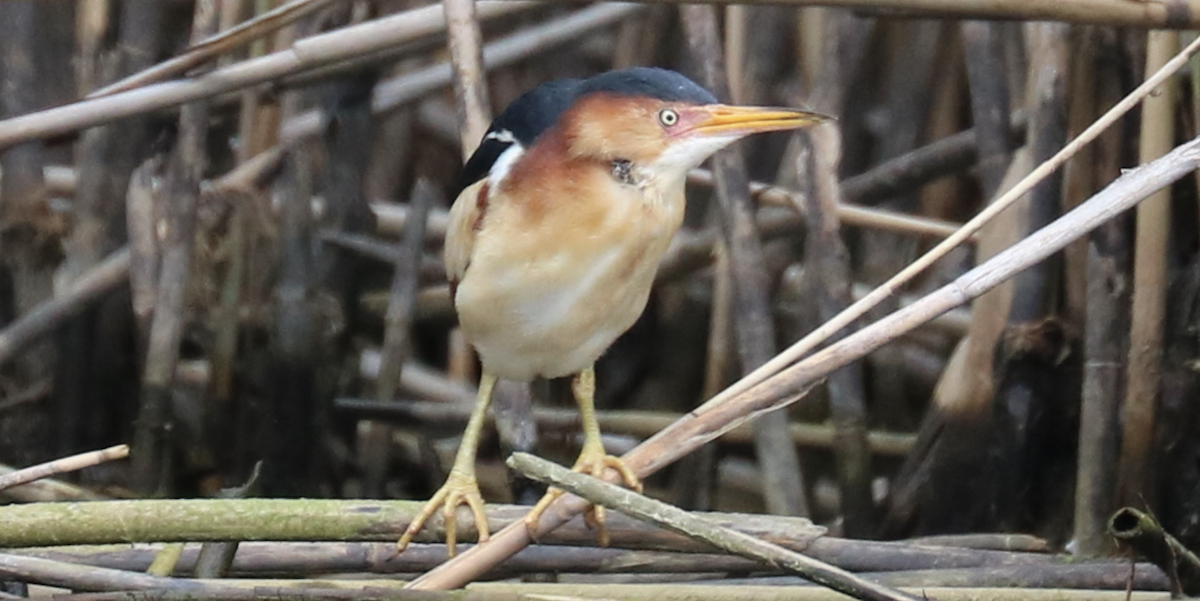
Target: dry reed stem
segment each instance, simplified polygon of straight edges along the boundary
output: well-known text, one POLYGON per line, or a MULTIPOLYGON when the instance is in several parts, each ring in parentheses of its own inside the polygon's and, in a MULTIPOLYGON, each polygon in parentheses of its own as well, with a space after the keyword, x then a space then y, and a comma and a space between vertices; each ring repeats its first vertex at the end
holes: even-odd
POLYGON ((444 0, 443 4, 448 30, 448 42, 454 74, 454 87, 462 125, 460 132, 462 153, 467 159, 482 139, 491 121, 483 53, 483 45, 474 0, 444 0))
MULTIPOLYGON (((845 601, 846 595, 827 589, 797 586, 717 586, 702 584, 612 584, 476 583, 467 588, 468 593, 490 591, 520 595, 522 599, 536 599, 560 601, 690 601, 698 599, 709 601, 845 601)), ((1078 591, 1071 590, 999 587, 995 588, 906 587, 906 592, 924 599, 944 601, 1165 601, 1169 597, 1163 592, 1139 592, 1082 590, 1078 591)), ((98 601, 126 601, 122 600, 103 599, 98 601)), ((127 601, 147 601, 142 599, 131 599, 127 601)))
MULTIPOLYGON (((1130 247, 1132 235, 1128 216, 1109 223, 1090 235, 1086 245, 1083 321, 1083 364, 1073 537, 1077 544, 1077 554, 1085 557, 1108 555, 1116 549, 1106 529, 1107 520, 1117 508, 1117 471, 1120 433, 1119 410, 1124 394, 1124 376, 1128 354, 1125 346, 1129 330, 1130 247)), ((1080 124, 1073 128, 1078 130, 1102 106, 1122 94, 1119 69, 1101 59, 1118 42, 1105 39, 1100 32, 1092 32, 1076 50, 1080 54, 1077 67, 1072 70, 1083 81, 1072 84, 1077 105, 1071 108, 1080 124)), ((1105 179, 1122 168, 1120 148, 1125 148, 1130 124, 1120 123, 1104 135, 1077 171, 1087 171, 1087 179, 1070 199, 1073 205, 1081 201, 1105 179)))
POLYGON ((0 475, 0 491, 54 475, 71 472, 100 464, 106 462, 126 458, 129 454, 129 447, 123 444, 100 450, 83 453, 59 459, 0 475))
POLYGON ((611 508, 636 519, 676 532, 734 554, 760 561, 768 565, 796 573, 811 581, 858 599, 878 601, 915 601, 915 597, 875 583, 836 567, 754 537, 734 529, 723 527, 691 513, 632 491, 568 469, 526 453, 515 453, 507 460, 508 465, 519 472, 538 481, 560 488, 596 504, 611 508))
MULTIPOLYGON (((837 176, 842 158, 841 132, 837 128, 825 127, 812 130, 805 150, 799 153, 797 169, 809 183, 810 194, 803 206, 807 215, 805 248, 806 276, 812 279, 810 290, 818 321, 830 318, 853 301, 852 275, 849 252, 842 237, 842 227, 837 216, 837 208, 842 205, 837 176)), ((830 374, 826 383, 830 420, 835 429, 833 444, 837 482, 841 494, 839 506, 846 535, 855 538, 871 538, 877 530, 871 487, 871 456, 868 443, 866 395, 863 364, 854 362, 830 374)))
POLYGON ((400 380, 405 354, 408 350, 409 336, 419 283, 420 260, 428 214, 439 195, 432 185, 421 179, 413 191, 409 206, 411 210, 405 226, 403 243, 399 251, 395 253, 392 278, 385 318, 384 342, 381 348, 380 374, 376 381, 375 399, 385 401, 393 397, 400 380))
MULTIPOLYGON (((893 17, 1039 21, 1063 21, 1072 23, 1157 28, 1194 29, 1200 27, 1200 0, 1179 0, 1171 2, 1132 2, 1128 0, 1066 0, 1044 1, 1014 0, 991 0, 984 2, 969 0, 747 0, 747 4, 772 4, 796 7, 821 7, 840 8, 868 14, 873 13, 893 17)), ((697 0, 637 0, 646 3, 694 4, 697 0)), ((699 0, 702 3, 725 4, 728 0, 699 0)))
MULTIPOLYGON (((462 155, 465 162, 481 142, 490 124, 491 115, 485 71, 482 39, 474 0, 444 0, 443 4, 448 28, 448 40, 454 77, 453 84, 461 125, 459 132, 462 155)), ((448 348, 448 365, 453 369, 452 376, 463 381, 473 380, 476 372, 473 350, 460 329, 456 328, 449 333, 448 348)))
MULTIPOLYGON (((1162 370, 1163 326, 1166 306, 1168 251, 1170 239, 1170 189, 1163 189, 1146 200, 1137 210, 1129 348, 1123 416, 1124 421, 1118 470, 1118 502, 1131 505, 1154 504, 1154 436, 1156 411, 1162 370)), ((1175 82, 1164 82, 1145 102, 1142 111, 1139 159, 1143 163, 1158 158, 1172 147, 1175 133, 1175 82)), ((1179 40, 1177 32, 1153 31, 1148 34, 1146 64, 1147 71, 1160 67, 1178 46, 1179 40)))

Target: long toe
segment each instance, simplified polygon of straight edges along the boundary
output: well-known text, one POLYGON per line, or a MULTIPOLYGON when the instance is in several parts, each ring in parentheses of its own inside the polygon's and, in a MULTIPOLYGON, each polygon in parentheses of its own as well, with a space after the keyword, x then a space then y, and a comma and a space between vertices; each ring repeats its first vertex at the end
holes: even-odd
MULTIPOLYGON (((639 493, 643 492, 643 485, 636 473, 621 458, 610 455, 605 455, 601 460, 603 467, 613 468, 620 474, 625 486, 639 493)), ((600 473, 597 477, 603 476, 603 468, 600 468, 600 473)))
POLYGON ((403 552, 407 547, 418 532, 422 529, 429 518, 433 515, 446 499, 449 493, 447 486, 443 486, 422 508, 420 512, 414 517, 397 543, 397 553, 403 552))
POLYGON ((532 509, 527 513, 523 520, 527 530, 530 532, 531 536, 536 533, 538 524, 543 513, 553 502, 564 494, 564 491, 551 487, 532 509))
POLYGON ((425 505, 409 525, 397 544, 397 552, 402 552, 436 512, 441 509, 444 522, 446 543, 449 557, 457 553, 457 508, 461 505, 467 505, 470 509, 479 532, 479 542, 484 542, 490 537, 484 509, 484 503, 473 474, 464 474, 457 472, 452 472, 451 476, 443 486, 425 505))

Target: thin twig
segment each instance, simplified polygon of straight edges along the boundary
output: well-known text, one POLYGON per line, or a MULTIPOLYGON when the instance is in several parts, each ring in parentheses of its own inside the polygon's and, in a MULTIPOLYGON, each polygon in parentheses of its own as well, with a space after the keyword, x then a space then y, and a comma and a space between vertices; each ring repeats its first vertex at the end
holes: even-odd
POLYGON ((507 460, 508 465, 526 476, 580 496, 591 502, 608 507, 635 518, 710 544, 726 551, 761 561, 769 565, 795 572, 814 582, 856 598, 880 601, 914 601, 916 597, 882 586, 835 567, 767 542, 733 529, 722 527, 690 513, 632 491, 568 469, 525 453, 516 453, 507 460))
POLYGON ((123 444, 100 450, 83 453, 55 460, 16 471, 0 475, 0 490, 6 489, 58 474, 72 472, 106 462, 126 458, 129 454, 129 447, 123 444))
POLYGON ((293 0, 225 31, 193 44, 180 55, 129 76, 89 94, 86 98, 95 98, 133 89, 183 73, 192 68, 214 59, 239 47, 280 29, 321 8, 338 0, 293 0))
MULTIPOLYGON (((52 478, 42 478, 17 487, 5 490, 0 496, 25 504, 44 502, 92 501, 107 499, 107 496, 52 478)), ((0 476, 6 476, 19 470, 0 463, 0 476)))

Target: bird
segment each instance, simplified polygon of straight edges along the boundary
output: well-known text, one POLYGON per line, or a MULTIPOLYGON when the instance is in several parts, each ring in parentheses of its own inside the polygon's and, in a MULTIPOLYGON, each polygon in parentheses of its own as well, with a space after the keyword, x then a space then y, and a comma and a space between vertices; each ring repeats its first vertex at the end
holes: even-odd
MULTIPOLYGON (((448 554, 456 554, 456 509, 463 504, 471 510, 481 545, 490 537, 475 473, 476 450, 494 386, 499 378, 515 381, 568 377, 581 414, 584 441, 573 469, 599 477, 612 467, 628 487, 641 491, 638 475, 604 449, 594 407, 595 361, 645 310, 658 265, 684 218, 686 174, 724 146, 753 133, 801 128, 829 119, 807 110, 720 104, 710 91, 678 72, 654 67, 631 67, 585 78, 548 81, 520 96, 495 119, 460 173, 445 240, 444 261, 460 329, 479 355, 481 374, 477 400, 446 482, 410 523, 396 546, 402 552, 438 508, 443 511, 448 554)), ((529 526, 561 491, 552 488, 525 518, 529 526)), ((593 508, 590 521, 598 527, 601 545, 606 542, 603 508, 593 508)))

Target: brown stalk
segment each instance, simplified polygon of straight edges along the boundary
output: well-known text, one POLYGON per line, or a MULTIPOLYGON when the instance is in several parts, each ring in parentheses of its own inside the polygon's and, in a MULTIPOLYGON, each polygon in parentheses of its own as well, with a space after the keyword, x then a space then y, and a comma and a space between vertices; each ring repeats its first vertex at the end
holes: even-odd
POLYGON ((424 236, 427 214, 439 195, 427 181, 419 181, 411 196, 409 217, 406 222, 402 247, 395 253, 392 278, 385 321, 384 341, 380 351, 380 372, 376 382, 375 398, 380 402, 391 401, 399 385, 409 341, 409 334, 418 285, 419 262, 424 236))
POLYGON ((155 305, 161 258, 157 227, 164 219, 165 203, 161 203, 161 180, 163 165, 163 157, 151 157, 132 172, 125 200, 125 216, 129 255, 129 282, 132 308, 136 326, 139 355, 144 356, 155 305))
MULTIPOLYGON (((713 159, 717 202, 721 216, 720 220, 733 286, 733 321, 742 373, 748 373, 769 360, 775 351, 775 334, 770 302, 770 283, 765 269, 761 239, 756 225, 754 204, 749 193, 749 182, 742 154, 734 148, 721 151, 713 159)), ((787 413, 778 412, 756 422, 756 454, 764 475, 763 491, 768 513, 799 515, 803 507, 803 478, 798 457, 787 435, 787 413)), ((680 9, 688 45, 701 62, 706 86, 719 97, 729 98, 729 90, 718 32, 716 9, 711 6, 685 6, 680 9)))
MULTIPOLYGON (((1138 207, 1135 238, 1131 318, 1122 444, 1118 470, 1119 501, 1129 505, 1154 504, 1155 474, 1154 430, 1162 366, 1163 328, 1166 299, 1168 252, 1170 237, 1170 189, 1162 189, 1138 207)), ((1139 144, 1139 162, 1154 160, 1172 147, 1175 128, 1175 82, 1164 82, 1144 103, 1139 144)), ((1146 71, 1158 69, 1175 52, 1179 42, 1177 32, 1153 31, 1147 35, 1146 71)))
MULTIPOLYGON (((309 236, 340 235, 362 235, 374 229, 375 225, 363 185, 371 162, 371 152, 376 134, 376 122, 371 110, 371 92, 377 79, 373 72, 346 75, 334 84, 332 106, 327 110, 326 123, 321 139, 324 149, 318 193, 325 201, 325 209, 309 236)), ((313 250, 315 289, 335 299, 341 312, 350 321, 354 320, 358 301, 364 291, 367 266, 362 257, 331 245, 319 245, 313 250)), ((386 446, 371 445, 379 439, 390 440, 390 432, 375 432, 369 427, 360 440, 371 449, 361 452, 363 496, 381 497, 390 461, 386 446)), ((390 265, 402 265, 395 275, 402 280, 417 277, 409 272, 420 268, 420 253, 387 252, 384 261, 390 265)), ((315 351, 314 356, 342 356, 354 346, 350 336, 340 333, 320 341, 324 350, 315 351)), ((385 331, 385 338, 391 336, 389 352, 407 353, 406 339, 409 325, 404 315, 400 315, 401 338, 397 340, 394 332, 385 331)), ((418 239, 423 238, 424 218, 419 216, 407 226, 421 229, 418 239)), ((236 305, 231 301, 228 306, 236 311, 236 305)), ((325 405, 322 399, 316 402, 318 407, 325 405)), ((376 383, 386 388, 386 380, 376 383)), ((393 297, 389 302, 404 302, 393 297)), ((393 327, 389 322, 384 329, 389 330, 393 327)), ((314 413, 321 416, 321 408, 314 413)))
MULTIPOLYGON (((993 507, 990 523, 1003 530, 1017 530, 1028 526, 1024 521, 1037 501, 1029 497, 1031 488, 1022 484, 1039 481, 1047 433, 1037 425, 1050 420, 1051 408, 1062 397, 1052 385, 1069 382, 1062 365, 1053 364, 1060 346, 1049 339, 1060 340, 1061 329, 1055 319, 1061 288, 1061 256, 1055 255, 1013 277, 1012 294, 1003 335, 992 366, 995 391, 991 404, 993 417, 989 436, 978 443, 990 446, 984 453, 989 457, 990 486, 996 487, 982 492, 980 503, 993 507)), ((1029 82, 1030 114, 1029 153, 1036 165, 1050 158, 1067 139, 1066 99, 1069 58, 1067 40, 1069 26, 1061 23, 1038 23, 1025 26, 1030 48, 1029 82)), ((1017 216, 1016 235, 1022 239, 1054 220, 1062 211, 1062 171, 1049 175, 1029 193, 1029 200, 1017 216)))
MULTIPOLYGON (((131 173, 145 157, 153 129, 148 118, 140 115, 124 121, 84 132, 74 144, 75 164, 79 183, 70 214, 71 228, 62 243, 67 255, 57 269, 59 281, 69 281, 83 277, 122 244, 119 234, 123 221, 123 210, 131 173)), ((58 455, 74 451, 90 422, 103 419, 110 402, 97 375, 123 371, 124 343, 118 336, 107 337, 98 335, 102 324, 124 331, 128 308, 118 305, 102 304, 68 323, 57 350, 55 413, 59 422, 60 441, 58 455)), ((108 30, 104 36, 104 47, 96 46, 95 64, 87 66, 98 81, 107 81, 119 75, 149 65, 160 51, 163 4, 150 0, 130 0, 110 15, 116 19, 102 21, 108 30)))
MULTIPOLYGON (((0 244, 0 280, 7 282, 0 286, 0 302, 7 307, 1 321, 7 321, 37 308, 35 303, 53 296, 55 263, 49 250, 54 247, 56 220, 47 207, 47 198, 42 171, 47 152, 41 141, 35 141, 15 147, 0 155, 0 169, 4 173, 0 183, 0 229, 4 230, 0 244)), ((7 117, 37 110, 47 104, 53 86, 42 79, 39 69, 46 61, 41 59, 46 44, 45 27, 48 6, 29 2, 11 2, 0 5, 0 23, 5 32, 0 38, 0 71, 4 80, 0 88, 0 116, 7 117)), ((53 362, 49 345, 42 345, 22 355, 14 375, 30 381, 50 376, 53 362)), ((12 449, 23 445, 13 441, 12 449)))
MULTIPOLYGON (((179 119, 179 139, 168 163, 166 181, 164 185, 166 234, 162 242, 153 316, 150 323, 133 446, 136 451, 133 462, 133 476, 136 487, 144 494, 164 494, 169 486, 168 472, 171 461, 169 431, 173 420, 169 404, 185 323, 185 298, 196 228, 196 214, 201 183, 207 164, 208 102, 201 101, 183 106, 179 119)), ((219 12, 215 0, 201 0, 196 3, 192 40, 203 39, 215 31, 219 12)))
MULTIPOLYGON (((1180 0, 1177 7, 1163 3, 1147 5, 1120 0, 1075 0, 1056 2, 1028 2, 1024 0, 995 0, 985 3, 956 0, 750 0, 747 4, 776 4, 794 7, 819 6, 852 10, 861 13, 893 17, 1043 21, 1062 21, 1076 23, 1118 25, 1151 28, 1192 29, 1200 27, 1200 3, 1195 0, 1180 0)), ((640 0, 649 3, 693 4, 693 0, 640 0)), ((722 4, 725 0, 700 0, 704 3, 722 4)))
POLYGON ((961 25, 961 33, 965 50, 968 78, 971 94, 972 120, 976 134, 979 176, 981 181, 983 196, 989 199, 999 192, 1002 181, 1007 170, 1015 140, 1010 134, 1009 117, 1011 104, 1002 52, 1000 24, 969 20, 961 25))
POLYGON ((464 159, 469 156, 482 139, 491 121, 483 56, 483 47, 475 2, 471 0, 444 0, 443 5, 448 31, 448 42, 454 74, 454 87, 462 125, 460 132, 464 159))
MULTIPOLYGON (((1039 261, 1123 211, 1128 210, 1152 192, 1170 184, 1200 166, 1200 139, 1184 144, 1159 160, 1128 172, 1082 206, 928 296, 924 300, 864 328, 729 401, 711 400, 622 457, 628 466, 644 478, 732 428, 763 413, 779 409, 803 397, 806 390, 828 374, 940 314, 979 295, 1039 261)), ((543 535, 584 510, 585 502, 565 496, 549 507, 532 533, 523 523, 494 533, 489 544, 476 547, 407 585, 411 588, 431 590, 458 587, 530 543, 531 537, 543 535)))
MULTIPOLYGON (((317 385, 321 338, 316 303, 312 302, 319 289, 312 239, 315 219, 310 201, 316 185, 314 171, 316 150, 310 146, 289 153, 282 173, 272 191, 279 205, 279 256, 278 275, 272 283, 271 297, 273 308, 272 338, 269 349, 268 386, 264 411, 272 424, 254 441, 256 455, 273 468, 264 473, 262 493, 267 496, 312 496, 317 489, 316 479, 320 465, 315 459, 319 446, 317 411, 321 391, 317 385)), ((298 93, 292 93, 284 102, 284 114, 292 112, 299 103, 298 93)))
MULTIPOLYGON (((1120 428, 1119 411, 1124 392, 1124 377, 1128 352, 1126 347, 1129 330, 1131 247, 1129 216, 1113 220, 1093 232, 1086 241, 1083 346, 1083 367, 1073 535, 1082 556, 1104 555, 1113 550, 1112 539, 1106 534, 1107 520, 1117 508, 1117 474, 1120 428)), ((1087 54, 1079 57, 1077 73, 1094 73, 1092 85, 1076 85, 1074 98, 1093 99, 1098 104, 1119 96, 1121 83, 1115 67, 1099 58, 1106 51, 1113 51, 1115 40, 1081 44, 1087 54)), ((1122 156, 1128 125, 1120 121, 1098 141, 1097 149, 1089 158, 1087 189, 1080 197, 1098 188, 1102 182, 1118 174, 1123 166, 1122 156)), ((1104 39, 1098 31, 1088 37, 1104 39)))
MULTIPOLYGON (((841 236, 841 225, 836 215, 836 208, 840 203, 837 175, 841 156, 841 132, 833 126, 819 126, 810 133, 810 152, 802 152, 798 168, 810 182, 810 193, 805 207, 807 231, 805 246, 806 275, 815 280, 811 285, 818 318, 822 322, 834 316, 853 301, 848 250, 841 236)), ((875 511, 871 488, 872 472, 867 427, 867 416, 862 363, 853 362, 830 374, 827 383, 831 420, 835 430, 833 442, 840 495, 840 508, 846 535, 855 538, 870 538, 876 534, 875 511)))
MULTIPOLYGON (((723 388, 730 382, 735 349, 734 338, 732 277, 727 251, 719 241, 713 250, 712 295, 705 352, 704 376, 700 398, 708 398, 723 388)), ((709 444, 683 459, 679 469, 675 472, 672 483, 672 497, 677 505, 694 510, 712 509, 717 490, 719 453, 716 445, 709 444)), ((801 513, 808 516, 807 498, 802 496, 799 500, 801 513)), ((613 428, 602 426, 606 432, 617 432, 613 428)))
MULTIPOLYGON (((872 128, 877 142, 866 154, 872 162, 889 160, 913 151, 928 128, 934 96, 935 78, 940 71, 936 66, 946 60, 948 29, 941 21, 905 20, 880 24, 880 28, 893 34, 880 36, 888 46, 887 55, 906 58, 886 68, 864 66, 868 73, 879 72, 878 109, 888 116, 886 127, 872 128)), ((863 382, 865 393, 871 400, 874 418, 892 428, 910 426, 908 380, 904 377, 903 358, 898 347, 888 346, 866 358, 864 372, 871 376, 863 382)), ((910 237, 902 237, 886 231, 865 230, 853 251, 859 258, 856 277, 875 287, 906 266, 918 252, 917 241, 910 237)), ((911 213, 919 211, 920 196, 914 191, 884 199, 880 206, 894 211, 911 213)), ((869 320, 876 319, 899 308, 895 297, 884 300, 866 315, 869 320)), ((836 85, 847 90, 853 81, 841 82, 838 76, 823 77, 823 85, 836 85)), ((832 313, 822 317, 833 318, 832 313)))
MULTIPOLYGON (((474 0, 448 0, 443 3, 448 27, 448 36, 456 104, 461 125, 459 129, 460 145, 464 162, 468 159, 482 140, 491 122, 491 113, 485 71, 483 45, 474 0)), ((475 368, 473 351, 460 330, 456 329, 450 333, 449 364, 453 369, 452 375, 460 380, 469 381, 474 379, 475 368)), ((509 408, 527 407, 529 404, 516 403, 509 408)), ((508 395, 499 395, 501 400, 507 399, 508 395)))

